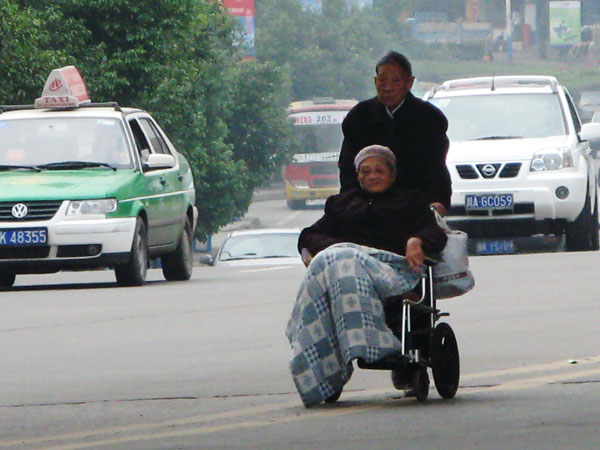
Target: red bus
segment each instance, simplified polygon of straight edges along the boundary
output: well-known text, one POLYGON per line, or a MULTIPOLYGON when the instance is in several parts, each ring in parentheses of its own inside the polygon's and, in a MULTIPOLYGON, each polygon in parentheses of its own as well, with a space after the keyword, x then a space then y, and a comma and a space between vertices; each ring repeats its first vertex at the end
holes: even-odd
POLYGON ((288 207, 292 209, 301 209, 305 207, 308 201, 325 199, 329 196, 339 192, 339 173, 337 165, 342 139, 341 123, 347 113, 357 102, 356 100, 323 98, 318 98, 311 100, 292 102, 287 110, 288 117, 293 120, 294 137, 302 152, 293 155, 292 162, 285 167, 283 176, 285 185, 286 197, 288 207))

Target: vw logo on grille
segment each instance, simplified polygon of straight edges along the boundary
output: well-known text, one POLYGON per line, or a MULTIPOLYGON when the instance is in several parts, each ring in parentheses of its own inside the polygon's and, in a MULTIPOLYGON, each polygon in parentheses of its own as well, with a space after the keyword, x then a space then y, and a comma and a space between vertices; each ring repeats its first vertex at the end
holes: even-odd
POLYGON ((496 169, 492 164, 486 164, 481 170, 484 176, 489 177, 487 178, 494 176, 496 169))
POLYGON ((22 203, 18 203, 13 206, 11 210, 13 217, 20 219, 24 218, 28 213, 28 209, 26 205, 22 203))

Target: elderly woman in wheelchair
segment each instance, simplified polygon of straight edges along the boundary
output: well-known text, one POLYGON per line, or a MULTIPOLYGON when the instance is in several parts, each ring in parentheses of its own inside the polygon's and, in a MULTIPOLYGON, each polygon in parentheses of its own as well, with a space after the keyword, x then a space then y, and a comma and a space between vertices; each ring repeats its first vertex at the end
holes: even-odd
MULTIPOLYGON (((398 389, 411 388, 419 400, 425 400, 429 386, 427 370, 436 347, 447 345, 448 330, 441 330, 436 342, 432 341, 434 323, 440 315, 432 295, 431 269, 424 254, 439 253, 444 247, 447 239, 420 191, 401 187, 396 183, 396 157, 387 147, 372 145, 360 151, 354 159, 360 188, 328 197, 323 217, 302 231, 297 244, 308 270, 299 291, 286 332, 292 348, 291 373, 303 403, 307 408, 322 402, 336 402, 353 371, 352 360, 358 360, 359 367, 392 370, 393 385, 398 389)), ((445 380, 444 398, 453 398, 458 382, 458 354, 451 351, 450 360, 436 362, 445 365, 444 377, 450 369, 452 381, 445 380)), ((457 346, 452 333, 450 345, 457 346)), ((432 366, 437 389, 436 368, 432 366)))

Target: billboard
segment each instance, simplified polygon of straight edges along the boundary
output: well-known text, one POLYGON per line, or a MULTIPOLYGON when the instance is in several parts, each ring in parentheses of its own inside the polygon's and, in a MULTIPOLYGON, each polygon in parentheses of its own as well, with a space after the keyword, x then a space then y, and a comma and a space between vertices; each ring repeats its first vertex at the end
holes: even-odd
POLYGON ((562 47, 568 46, 580 42, 581 24, 581 1, 550 1, 549 6, 549 42, 551 46, 562 47))
POLYGON ((236 17, 238 21, 240 35, 236 37, 236 43, 242 47, 244 54, 244 59, 256 59, 256 54, 254 41, 255 33, 255 9, 254 0, 223 0, 223 5, 229 15, 236 17))

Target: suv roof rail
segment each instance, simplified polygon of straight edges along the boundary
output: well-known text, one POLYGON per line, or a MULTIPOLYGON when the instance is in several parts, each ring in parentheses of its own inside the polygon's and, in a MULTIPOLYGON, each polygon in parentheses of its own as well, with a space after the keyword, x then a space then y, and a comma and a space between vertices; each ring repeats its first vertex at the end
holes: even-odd
POLYGON ((507 87, 514 87, 528 85, 542 85, 550 86, 553 92, 557 92, 558 88, 558 81, 555 76, 537 75, 504 75, 502 76, 492 76, 468 78, 457 79, 445 81, 444 83, 435 89, 436 92, 442 90, 481 88, 488 87, 493 90, 497 86, 507 87))

